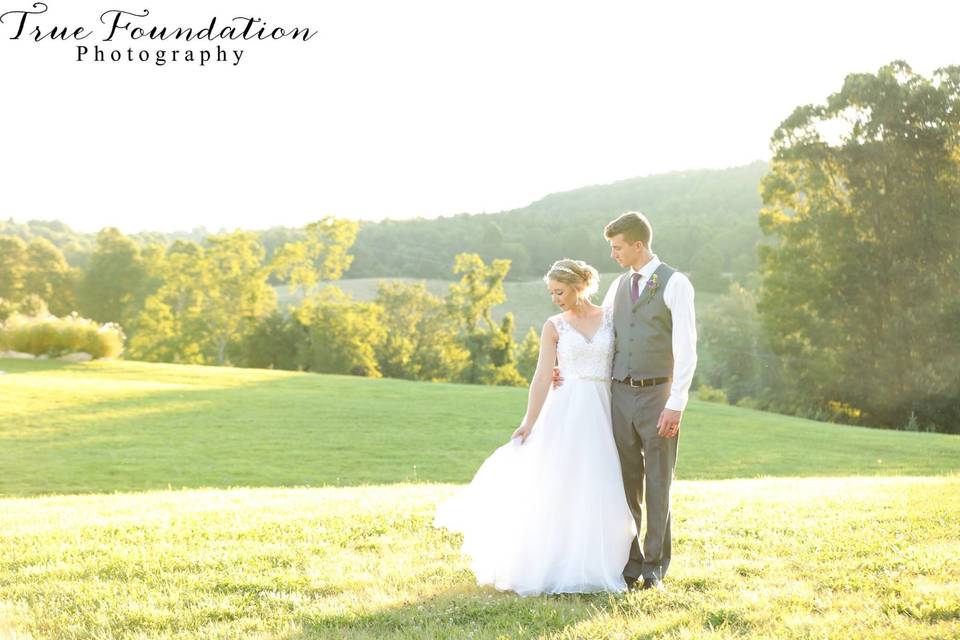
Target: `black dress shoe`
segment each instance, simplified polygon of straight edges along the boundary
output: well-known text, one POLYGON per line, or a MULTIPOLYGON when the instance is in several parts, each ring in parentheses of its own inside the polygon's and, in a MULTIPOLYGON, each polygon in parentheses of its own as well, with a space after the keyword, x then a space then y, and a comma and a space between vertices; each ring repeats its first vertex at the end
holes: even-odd
POLYGON ((654 589, 661 590, 665 588, 662 581, 658 579, 654 578, 644 578, 640 589, 645 590, 650 589, 654 589))
POLYGON ((624 578, 626 585, 628 591, 634 591, 639 589, 642 583, 637 578, 627 577, 625 576, 624 578))

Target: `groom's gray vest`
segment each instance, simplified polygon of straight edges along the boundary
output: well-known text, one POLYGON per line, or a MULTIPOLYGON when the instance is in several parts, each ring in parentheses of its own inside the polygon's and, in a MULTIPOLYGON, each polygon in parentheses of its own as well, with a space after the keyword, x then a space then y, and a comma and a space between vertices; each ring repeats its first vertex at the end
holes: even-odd
POLYGON ((640 379, 673 376, 674 360, 672 348, 672 315, 664 300, 663 293, 669 280, 676 271, 662 262, 651 277, 650 282, 656 276, 656 287, 652 287, 649 282, 641 291, 637 303, 630 303, 630 272, 621 277, 614 301, 614 327, 616 335, 612 377, 617 380, 623 380, 628 376, 634 379, 640 379))

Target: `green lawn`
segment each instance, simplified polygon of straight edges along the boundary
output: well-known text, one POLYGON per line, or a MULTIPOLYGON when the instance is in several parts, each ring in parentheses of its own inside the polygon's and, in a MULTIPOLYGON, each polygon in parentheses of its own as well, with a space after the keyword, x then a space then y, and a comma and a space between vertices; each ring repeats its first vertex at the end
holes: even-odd
POLYGON ((525 390, 354 378, 271 371, 119 362, 71 363, 0 360, 0 614, 0 639, 203 639, 578 638, 958 638, 960 629, 960 437, 842 427, 693 400, 685 417, 674 503, 674 559, 665 592, 524 598, 477 587, 459 550, 459 536, 431 527, 434 506, 469 478, 487 454, 510 435, 525 405, 525 390))
MULTIPOLYGON (((18 496, 176 488, 351 485, 419 481, 465 483, 493 448, 506 441, 524 413, 526 390, 318 375, 290 372, 122 362, 71 364, 47 361, 0 360, 0 440, 0 495, 18 496)), ((928 475, 960 472, 960 437, 939 434, 897 432, 833 425, 693 400, 684 421, 678 469, 679 479, 749 478, 763 476, 928 475)))
POLYGON ((453 490, 445 484, 334 489, 258 489, 167 491, 133 494, 0 499, 0 638, 260 639, 511 638, 713 638, 875 638, 958 638, 960 632, 960 477, 929 478, 781 479, 677 482, 674 503, 675 556, 665 593, 520 598, 475 585, 453 535, 430 526, 435 503, 453 490))

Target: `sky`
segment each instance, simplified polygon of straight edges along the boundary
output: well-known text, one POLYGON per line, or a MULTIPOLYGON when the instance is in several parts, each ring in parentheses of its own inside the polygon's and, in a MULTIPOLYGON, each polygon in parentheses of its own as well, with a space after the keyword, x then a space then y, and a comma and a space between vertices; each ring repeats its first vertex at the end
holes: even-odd
MULTIPOLYGON (((622 2, 395 0, 228 2, 47 0, 47 13, 29 17, 26 33, 14 41, 20 15, 8 15, 0 26, 0 123, 0 219, 58 219, 86 233, 113 225, 126 232, 300 226, 326 215, 371 220, 492 212, 525 206, 549 193, 669 171, 737 166, 770 157, 769 136, 797 105, 823 102, 851 72, 872 72, 898 58, 925 75, 960 60, 954 38, 960 7, 930 2, 622 2), (126 30, 109 43, 99 15, 114 8, 139 13, 146 7, 150 16, 130 19, 133 26, 205 27, 214 16, 222 26, 235 16, 259 17, 267 26, 302 27, 317 31, 309 41, 133 41, 126 30), (216 49, 218 44, 231 53, 226 63, 128 62, 126 49, 156 51, 216 49), (92 34, 82 41, 30 40, 31 27, 85 27, 92 34), (122 62, 77 60, 79 46, 123 53, 122 62), (244 50, 235 66, 233 49, 244 50)), ((0 0, 0 12, 29 9, 34 0, 0 0)))

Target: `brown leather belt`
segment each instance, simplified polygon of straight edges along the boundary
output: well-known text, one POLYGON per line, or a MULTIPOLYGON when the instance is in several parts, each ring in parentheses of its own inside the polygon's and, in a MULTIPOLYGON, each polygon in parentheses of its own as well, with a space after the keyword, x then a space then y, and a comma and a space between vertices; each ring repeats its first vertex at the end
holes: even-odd
POLYGON ((664 377, 641 379, 633 379, 629 376, 622 380, 621 382, 635 388, 641 388, 655 386, 669 382, 672 378, 668 377, 664 377))

